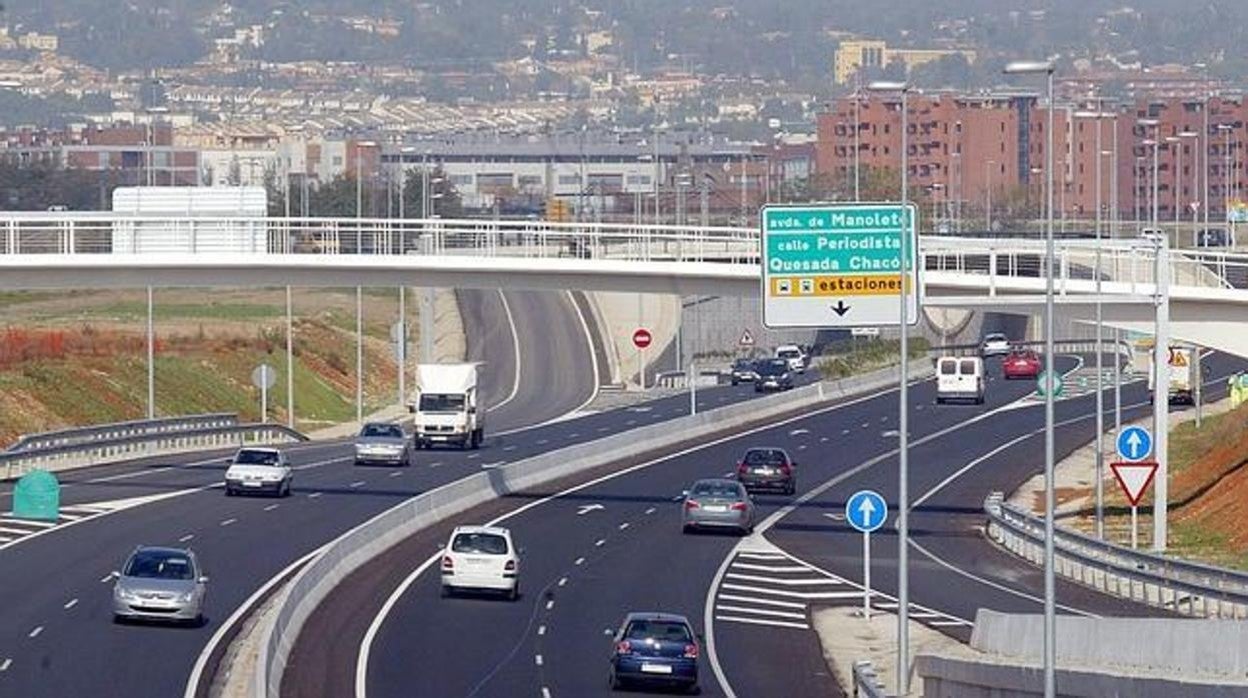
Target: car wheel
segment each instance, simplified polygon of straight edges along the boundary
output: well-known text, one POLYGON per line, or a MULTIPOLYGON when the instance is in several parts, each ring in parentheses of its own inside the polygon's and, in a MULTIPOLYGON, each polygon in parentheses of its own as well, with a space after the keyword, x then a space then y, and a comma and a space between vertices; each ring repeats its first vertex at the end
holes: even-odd
POLYGON ((233 488, 232 488, 227 485, 225 489, 225 494, 227 497, 231 497, 235 496, 235 492, 233 488))
POLYGON ((701 695, 701 686, 695 683, 686 688, 686 692, 690 695, 701 695))
POLYGON ((507 594, 507 599, 513 602, 517 601, 519 597, 519 586, 517 582, 507 594))
POLYGON ((739 385, 739 381, 735 380, 734 379, 731 383, 732 386, 735 387, 739 385))
POLYGON ((624 688, 624 684, 622 680, 612 671, 609 675, 609 685, 612 690, 620 690, 624 688))
POLYGON ((119 614, 113 614, 113 623, 117 625, 125 625, 128 619, 119 614))
POLYGON ((694 528, 691 525, 685 524, 682 527, 682 534, 687 535, 693 533, 694 528))
POLYGON ((453 590, 450 586, 446 585, 442 585, 440 588, 440 594, 441 598, 449 598, 453 596, 453 590))

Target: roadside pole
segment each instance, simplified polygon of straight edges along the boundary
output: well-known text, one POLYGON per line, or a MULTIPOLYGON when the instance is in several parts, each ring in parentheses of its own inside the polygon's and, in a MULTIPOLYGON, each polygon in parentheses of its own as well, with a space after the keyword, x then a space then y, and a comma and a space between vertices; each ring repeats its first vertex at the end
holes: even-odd
POLYGON ((287 368, 286 372, 287 384, 287 424, 289 428, 294 429, 295 425, 294 396, 294 373, 293 350, 293 309, 292 288, 288 285, 286 289, 286 358, 287 368))
POLYGON ((406 379, 405 374, 407 359, 406 353, 407 339, 407 333, 406 322, 407 318, 406 305, 406 286, 399 286, 399 331, 397 361, 398 365, 397 375, 398 389, 398 403, 402 409, 406 404, 406 379))
POLYGON ((146 337, 147 363, 147 419, 155 419, 155 391, 154 368, 154 314, 153 287, 149 286, 146 289, 147 311, 146 337))
POLYGON ((363 310, 362 287, 356 286, 356 423, 362 423, 363 419, 363 310))
POLYGON ((687 380, 689 385, 690 405, 690 415, 697 415, 696 386, 697 374, 694 361, 691 359, 687 366, 687 380))
POLYGON ((1168 484, 1168 407, 1170 323, 1169 316, 1169 273, 1168 244, 1163 236, 1158 236, 1156 243, 1156 322, 1154 352, 1154 389, 1153 393, 1155 457, 1158 466, 1156 478, 1153 529, 1153 551, 1164 552, 1167 546, 1168 484))
POLYGON ((433 288, 425 287, 422 292, 420 307, 421 357, 421 363, 433 363, 434 359, 435 336, 434 310, 435 304, 435 292, 433 288))
POLYGON ((863 618, 870 621, 871 578, 870 543, 870 533, 864 531, 862 535, 863 541, 863 608, 863 618))
POLYGON ((1195 428, 1200 429, 1202 425, 1203 399, 1203 370, 1201 352, 1201 347, 1195 346, 1193 353, 1193 365, 1192 370, 1194 374, 1194 386, 1195 428))

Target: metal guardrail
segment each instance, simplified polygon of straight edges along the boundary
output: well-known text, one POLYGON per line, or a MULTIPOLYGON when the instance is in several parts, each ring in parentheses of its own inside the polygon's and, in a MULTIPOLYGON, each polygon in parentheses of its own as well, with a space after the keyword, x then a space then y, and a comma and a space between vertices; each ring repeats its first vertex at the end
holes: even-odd
MULTIPOLYGON (((1228 569, 1175 559, 1126 547, 1091 537, 1073 530, 1058 528, 1055 533, 1055 573, 1065 578, 1108 594, 1193 617, 1248 619, 1248 574, 1228 569)), ((1003 493, 993 492, 986 498, 984 507, 989 519, 987 535, 1011 552, 1037 565, 1043 565, 1044 543, 1044 519, 1005 501, 1003 493)))
POLYGON ((5 450, 9 452, 27 451, 53 447, 113 440, 133 436, 174 433, 209 428, 218 428, 238 425, 238 415, 231 413, 212 413, 206 414, 122 422, 65 429, 22 436, 5 450))
POLYGON ((250 444, 308 440, 306 436, 283 425, 267 423, 259 424, 239 424, 236 415, 218 415, 192 415, 180 423, 178 418, 151 420, 144 429, 139 422, 109 425, 35 435, 26 438, 22 449, 0 452, 0 479, 8 480, 18 478, 34 469, 55 471, 167 454, 235 447, 250 444))
POLYGON ((853 698, 888 698, 888 695, 871 662, 864 660, 854 662, 852 666, 853 684, 853 698))
MULTIPOLYGON (((628 431, 560 449, 456 480, 399 504, 337 538, 301 570, 275 601, 276 618, 262 630, 258 657, 248 692, 253 698, 278 698, 289 655, 306 621, 325 598, 356 569, 418 531, 485 502, 609 464, 648 454, 748 424, 755 423, 842 397, 878 389, 897 382, 897 371, 895 367, 860 376, 806 386, 784 393, 747 401, 654 425, 641 426, 628 431)), ((931 375, 930 365, 912 366, 911 380, 931 375)))

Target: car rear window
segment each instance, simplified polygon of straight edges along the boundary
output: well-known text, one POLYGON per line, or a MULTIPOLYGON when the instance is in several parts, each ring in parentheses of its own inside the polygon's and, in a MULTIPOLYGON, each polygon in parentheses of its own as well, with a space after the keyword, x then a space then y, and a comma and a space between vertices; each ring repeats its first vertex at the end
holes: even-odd
POLYGON ((249 450, 242 450, 237 453, 234 462, 238 464, 251 465, 276 465, 279 460, 279 454, 271 451, 249 450))
POLYGON ((366 437, 379 437, 402 438, 403 434, 402 430, 399 426, 391 424, 368 424, 362 429, 361 436, 366 437))
POLYGON ((959 370, 961 375, 972 375, 976 374, 977 364, 973 359, 963 359, 959 365, 959 370))
POLYGON ((780 465, 786 463, 786 458, 782 451, 775 450, 751 450, 746 453, 744 460, 745 465, 780 465))
POLYGON ((506 537, 497 534, 483 533, 460 533, 454 537, 451 548, 453 552, 459 553, 501 555, 507 554, 508 550, 506 537))
POLYGON ((800 356, 800 352, 796 350, 782 350, 777 353, 778 357, 783 358, 796 358, 800 356))
POLYGON ((942 360, 939 364, 939 370, 941 375, 955 375, 957 371, 957 362, 954 360, 942 360))
POLYGON ((129 577, 154 579, 187 580, 194 578, 193 566, 189 558, 185 554, 151 551, 139 551, 132 556, 123 574, 129 577))
POLYGON ((735 498, 739 498, 741 495, 739 486, 734 482, 715 483, 709 482, 696 483, 690 492, 690 496, 694 498, 703 497, 735 498))
POLYGON ((676 621, 646 620, 636 620, 629 623, 625 633, 625 639, 647 641, 651 640, 664 642, 683 643, 692 643, 692 637, 686 624, 676 621))

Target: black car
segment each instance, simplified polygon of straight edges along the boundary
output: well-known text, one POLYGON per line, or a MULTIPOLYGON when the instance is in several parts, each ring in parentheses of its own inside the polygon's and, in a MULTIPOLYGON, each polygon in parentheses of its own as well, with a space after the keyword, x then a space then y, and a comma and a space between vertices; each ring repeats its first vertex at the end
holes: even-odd
POLYGON ((755 360, 742 358, 736 360, 733 364, 731 370, 731 382, 734 387, 742 383, 752 383, 756 381, 758 377, 755 360))
POLYGON ((628 684, 646 684, 683 689, 690 692, 698 692, 698 660, 700 653, 700 638, 685 617, 670 613, 648 612, 628 614, 613 637, 614 647, 610 662, 609 682, 613 691, 623 688, 628 684))
POLYGON ((794 495, 796 488, 796 477, 794 468, 797 464, 792 460, 785 450, 778 448, 749 448, 737 466, 737 480, 750 492, 765 490, 780 492, 787 495, 794 495))
POLYGON ((788 390, 794 387, 793 380, 790 372, 789 363, 786 359, 767 359, 759 362, 755 368, 758 376, 754 385, 756 393, 768 390, 788 390))

